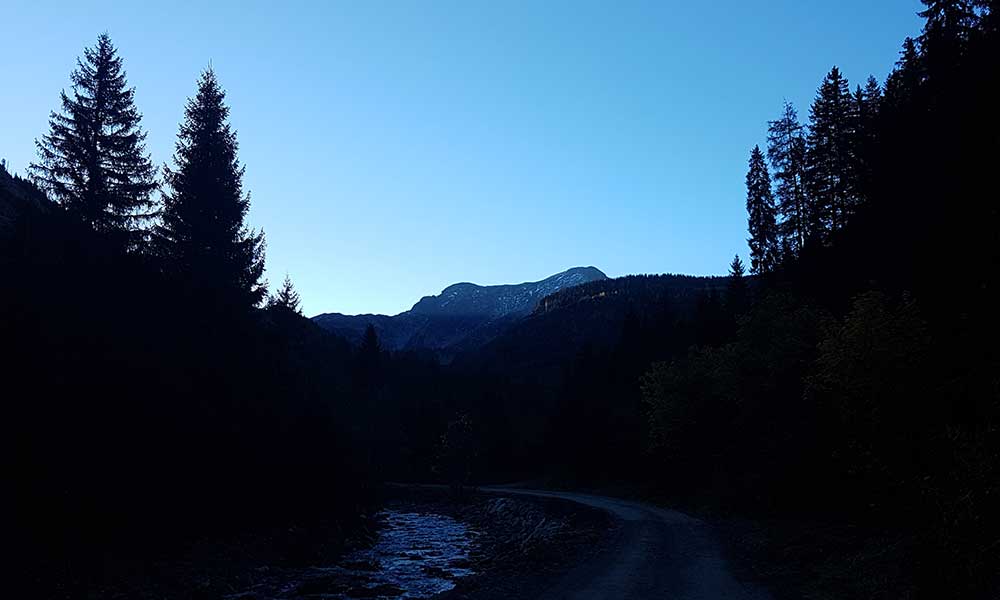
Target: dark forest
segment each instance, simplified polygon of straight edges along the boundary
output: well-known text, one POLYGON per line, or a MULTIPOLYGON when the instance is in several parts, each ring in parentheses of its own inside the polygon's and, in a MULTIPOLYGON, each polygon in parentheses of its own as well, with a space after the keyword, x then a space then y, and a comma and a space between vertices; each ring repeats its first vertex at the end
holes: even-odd
POLYGON ((3 346, 6 529, 30 598, 106 598, 109 574, 187 555, 195 540, 254 539, 267 555, 308 562, 370 541, 390 482, 447 484, 457 500, 476 486, 528 480, 535 487, 622 495, 700 515, 738 517, 769 528, 768 544, 749 566, 783 598, 996 598, 1000 591, 1000 201, 996 188, 1000 142, 1000 13, 994 0, 923 0, 921 36, 903 40, 896 67, 883 82, 865 73, 819 72, 812 106, 777 105, 747 158, 746 197, 749 254, 719 268, 727 276, 639 275, 590 281, 551 293, 518 318, 499 322, 449 351, 391 347, 379 339, 385 325, 372 322, 358 335, 342 335, 303 315, 291 277, 270 294, 264 272, 265 236, 245 223, 250 203, 222 74, 207 68, 193 83, 169 166, 153 165, 122 57, 107 33, 83 52, 26 174, 12 174, 0 162, 0 336, 3 346))

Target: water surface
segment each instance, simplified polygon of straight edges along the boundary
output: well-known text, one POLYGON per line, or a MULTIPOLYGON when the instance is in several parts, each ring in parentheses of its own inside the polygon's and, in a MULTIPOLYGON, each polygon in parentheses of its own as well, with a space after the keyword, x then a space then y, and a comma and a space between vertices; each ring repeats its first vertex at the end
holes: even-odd
POLYGON ((296 569, 269 569, 249 593, 227 595, 230 600, 246 598, 273 599, 320 598, 330 600, 347 600, 355 598, 393 599, 406 598, 427 598, 454 588, 456 579, 473 574, 469 557, 477 533, 464 524, 446 515, 395 510, 386 510, 377 515, 383 525, 374 546, 350 553, 335 565, 296 569))

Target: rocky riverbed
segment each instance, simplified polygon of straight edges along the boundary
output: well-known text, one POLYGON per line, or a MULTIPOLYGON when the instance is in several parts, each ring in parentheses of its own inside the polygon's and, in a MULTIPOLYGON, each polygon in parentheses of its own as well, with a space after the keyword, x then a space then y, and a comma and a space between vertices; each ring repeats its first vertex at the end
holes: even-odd
POLYGON ((477 531, 476 542, 471 552, 472 575, 456 580, 454 588, 435 597, 436 600, 493 600, 531 597, 546 589, 561 575, 604 548, 612 536, 615 527, 613 519, 605 512, 564 500, 485 494, 473 494, 462 503, 452 503, 442 499, 442 492, 407 490, 410 500, 454 515, 477 531))
POLYGON ((302 567, 258 567, 258 576, 251 581, 247 589, 223 595, 224 600, 273 600, 300 599, 349 600, 355 598, 390 599, 403 598, 428 598, 454 588, 456 580, 474 574, 469 557, 477 536, 474 529, 448 515, 410 509, 389 508, 377 514, 379 533, 371 546, 358 549, 328 563, 302 567))
POLYGON ((396 599, 401 598, 432 598, 436 600, 482 599, 522 597, 544 588, 557 576, 600 548, 612 525, 607 514, 566 501, 470 493, 457 501, 446 490, 408 488, 391 490, 385 509, 379 516, 379 534, 373 545, 346 555, 334 565, 273 574, 272 582, 285 582, 280 585, 260 583, 247 593, 230 595, 232 600, 295 599, 318 598, 341 600, 356 598, 396 599))
POLYGON ((184 558, 149 562, 136 560, 107 566, 99 584, 91 584, 85 597, 153 599, 180 597, 200 599, 251 600, 325 600, 429 598, 440 600, 509 598, 529 596, 598 548, 611 529, 611 520, 605 513, 565 501, 471 493, 457 500, 445 489, 389 488, 381 511, 370 521, 368 541, 356 540, 348 552, 332 550, 343 546, 334 533, 328 554, 312 543, 308 553, 287 552, 288 541, 314 536, 323 530, 288 531, 287 535, 249 536, 243 540, 199 542, 184 558))

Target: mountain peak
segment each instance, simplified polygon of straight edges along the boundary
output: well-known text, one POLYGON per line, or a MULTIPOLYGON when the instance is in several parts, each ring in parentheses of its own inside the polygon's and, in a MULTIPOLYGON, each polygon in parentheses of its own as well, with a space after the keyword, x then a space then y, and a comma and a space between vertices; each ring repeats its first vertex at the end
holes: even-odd
POLYGON ((484 286, 468 282, 452 284, 436 296, 426 296, 416 303, 411 310, 392 317, 377 315, 352 316, 336 314, 325 314, 314 317, 317 323, 330 330, 339 332, 350 339, 357 338, 370 322, 374 325, 385 346, 392 349, 412 347, 439 349, 454 345, 476 332, 490 331, 530 314, 542 299, 559 291, 589 282, 608 279, 605 274, 593 266, 571 268, 539 281, 514 284, 484 286))
POLYGON ((590 277, 594 280, 599 280, 608 279, 608 276, 599 269, 593 266, 588 266, 584 267, 574 267, 567 270, 562 274, 580 274, 584 276, 590 277))
POLYGON ((412 307, 411 312, 428 315, 443 315, 459 317, 478 316, 494 319, 514 314, 529 314, 541 298, 563 289, 591 281, 607 279, 606 275, 594 266, 572 268, 539 281, 510 284, 484 286, 466 282, 450 285, 437 296, 428 296, 423 298, 412 307))

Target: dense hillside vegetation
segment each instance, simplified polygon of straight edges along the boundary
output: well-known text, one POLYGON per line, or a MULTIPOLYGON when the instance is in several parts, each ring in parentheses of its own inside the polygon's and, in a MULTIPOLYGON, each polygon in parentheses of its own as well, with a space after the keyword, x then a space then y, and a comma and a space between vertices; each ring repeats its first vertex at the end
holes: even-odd
POLYGON ((0 164, 0 303, 5 415, 2 430, 10 508, 4 518, 10 542, 18 548, 18 572, 31 578, 31 597, 87 597, 101 588, 116 559, 153 560, 205 537, 267 536, 304 556, 317 547, 344 543, 374 504, 376 469, 372 463, 367 365, 376 361, 329 335, 298 313, 290 281, 277 296, 263 303, 263 236, 243 226, 249 198, 242 192, 236 140, 227 123, 223 91, 211 70, 203 75, 181 126, 174 169, 167 170, 158 211, 150 211, 158 188, 143 155, 141 126, 118 54, 105 34, 87 50, 46 136, 29 181, 12 175, 0 164), (95 129, 108 136, 95 142, 95 129))

